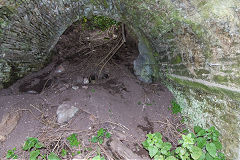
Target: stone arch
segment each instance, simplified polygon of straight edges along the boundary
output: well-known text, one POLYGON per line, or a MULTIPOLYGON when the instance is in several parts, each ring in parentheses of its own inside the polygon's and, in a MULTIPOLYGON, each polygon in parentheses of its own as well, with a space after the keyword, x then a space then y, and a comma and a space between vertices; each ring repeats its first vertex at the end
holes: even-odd
POLYGON ((139 39, 139 49, 141 54, 139 58, 144 60, 145 64, 139 68, 144 72, 139 72, 139 76, 146 80, 144 73, 148 70, 145 66, 150 67, 153 78, 160 78, 174 95, 177 100, 184 108, 183 114, 189 117, 189 124, 198 124, 203 126, 216 125, 220 130, 222 134, 222 139, 227 156, 236 158, 239 154, 240 135, 238 131, 240 130, 239 119, 240 107, 240 75, 239 71, 240 67, 240 43, 239 39, 240 11, 240 3, 235 0, 190 2, 174 1, 152 1, 146 0, 142 1, 132 0, 55 0, 51 1, 45 0, 22 0, 17 2, 13 1, 4 0, 0 2, 0 23, 1 27, 0 32, 0 40, 1 44, 0 53, 0 75, 1 85, 10 81, 13 75, 19 77, 23 76, 30 71, 38 70, 47 62, 51 50, 67 27, 82 16, 89 16, 93 14, 104 15, 122 21, 132 28, 139 39))

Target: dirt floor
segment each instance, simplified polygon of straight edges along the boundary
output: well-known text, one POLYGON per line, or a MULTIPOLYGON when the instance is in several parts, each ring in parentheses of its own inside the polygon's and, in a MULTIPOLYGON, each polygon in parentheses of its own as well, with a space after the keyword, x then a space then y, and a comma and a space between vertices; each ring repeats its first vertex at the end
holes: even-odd
POLYGON ((143 159, 150 159, 146 150, 144 150, 141 144, 145 139, 146 133, 161 132, 165 141, 169 141, 176 144, 178 138, 173 130, 181 126, 180 117, 172 114, 169 108, 173 97, 166 87, 158 83, 148 84, 144 84, 135 77, 133 69, 133 62, 136 58, 138 54, 137 46, 134 40, 128 36, 125 44, 121 45, 122 39, 121 29, 113 29, 103 32, 95 30, 82 29, 81 25, 75 24, 65 31, 56 46, 56 52, 51 63, 38 72, 33 73, 23 78, 8 88, 0 91, 0 120, 8 113, 13 114, 12 123, 7 124, 11 126, 9 135, 5 133, 7 139, 1 143, 0 152, 0 158, 4 159, 8 149, 16 148, 20 159, 28 159, 29 154, 21 149, 27 137, 37 137, 46 147, 42 152, 47 154, 53 152, 59 155, 63 147, 70 153, 75 152, 68 144, 66 137, 76 132, 81 142, 81 147, 77 148, 81 153, 77 157, 70 154, 60 159, 88 159, 93 157, 99 152, 107 159, 123 159, 124 157, 110 142, 117 141, 121 146, 123 150, 129 149, 133 153, 122 153, 140 157, 143 159), (58 106, 63 104, 73 106, 79 109, 76 115, 67 123, 61 124, 57 123, 57 117, 56 113, 58 106), (101 127, 111 133, 112 137, 101 145, 89 142, 89 138, 96 134, 101 127), (85 148, 91 148, 89 151, 85 148), (104 59, 109 53, 111 54, 104 59))

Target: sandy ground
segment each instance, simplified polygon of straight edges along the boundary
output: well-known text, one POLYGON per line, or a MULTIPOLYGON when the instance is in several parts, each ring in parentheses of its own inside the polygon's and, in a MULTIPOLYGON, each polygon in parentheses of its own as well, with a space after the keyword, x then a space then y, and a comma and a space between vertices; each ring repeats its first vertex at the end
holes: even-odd
MULTIPOLYGON (((102 67, 97 65, 103 58, 115 45, 118 41, 118 38, 111 40, 102 38, 106 36, 95 31, 89 32, 80 32, 80 27, 75 25, 68 29, 61 38, 56 47, 57 54, 54 57, 52 62, 40 71, 31 74, 18 81, 8 88, 0 91, 0 120, 7 112, 19 112, 21 117, 16 127, 8 137, 6 141, 1 143, 0 152, 0 157, 4 157, 8 150, 17 147, 17 152, 25 159, 27 155, 22 155, 21 148, 27 137, 37 137, 43 140, 47 131, 53 129, 58 132, 62 128, 67 129, 73 133, 81 133, 81 131, 95 131, 100 128, 106 128, 111 134, 122 133, 125 137, 124 143, 137 154, 147 159, 147 152, 141 146, 141 142, 145 140, 146 133, 160 132, 164 133, 164 139, 169 140, 176 141, 176 139, 166 132, 166 126, 159 123, 153 123, 153 121, 164 121, 168 120, 174 124, 179 122, 180 118, 169 111, 170 103, 173 97, 166 87, 158 83, 148 84, 144 84, 137 79, 133 73, 133 60, 138 56, 138 51, 135 43, 131 38, 127 37, 127 43, 122 46, 105 66, 99 77, 99 71, 102 67), (79 108, 78 112, 69 123, 64 126, 57 124, 56 119, 56 113, 57 107, 62 104, 68 104, 79 108), (83 84, 83 78, 88 78, 91 83, 83 84)), ((86 139, 82 138, 86 146, 89 145, 86 139)))

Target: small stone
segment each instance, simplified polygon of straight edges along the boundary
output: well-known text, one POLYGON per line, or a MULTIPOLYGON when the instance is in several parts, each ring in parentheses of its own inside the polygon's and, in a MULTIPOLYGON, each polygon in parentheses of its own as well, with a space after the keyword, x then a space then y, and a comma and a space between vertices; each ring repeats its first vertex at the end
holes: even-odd
POLYGON ((82 86, 83 89, 88 89, 88 86, 82 86))
POLYGON ((65 71, 64 67, 61 65, 60 65, 56 68, 55 72, 57 73, 61 73, 65 71))
POLYGON ((68 104, 63 104, 59 106, 57 110, 57 113, 58 123, 62 124, 61 123, 69 122, 68 121, 72 118, 73 118, 76 113, 77 113, 79 109, 76 107, 72 106, 68 104))
POLYGON ((83 84, 89 84, 89 79, 88 78, 84 78, 83 80, 83 84))
POLYGON ((80 88, 77 86, 72 86, 73 91, 74 90, 78 90, 80 88))

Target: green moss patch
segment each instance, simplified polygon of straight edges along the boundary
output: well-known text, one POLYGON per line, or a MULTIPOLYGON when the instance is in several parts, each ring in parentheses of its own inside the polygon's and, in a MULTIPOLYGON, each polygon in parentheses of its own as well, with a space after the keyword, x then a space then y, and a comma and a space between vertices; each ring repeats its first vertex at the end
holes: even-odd
POLYGON ((234 100, 240 101, 240 93, 216 87, 213 87, 207 86, 201 83, 189 81, 188 80, 184 80, 168 75, 168 79, 169 78, 177 83, 181 84, 181 85, 190 87, 190 88, 198 90, 199 89, 200 89, 206 92, 207 93, 219 95, 226 96, 234 100))

